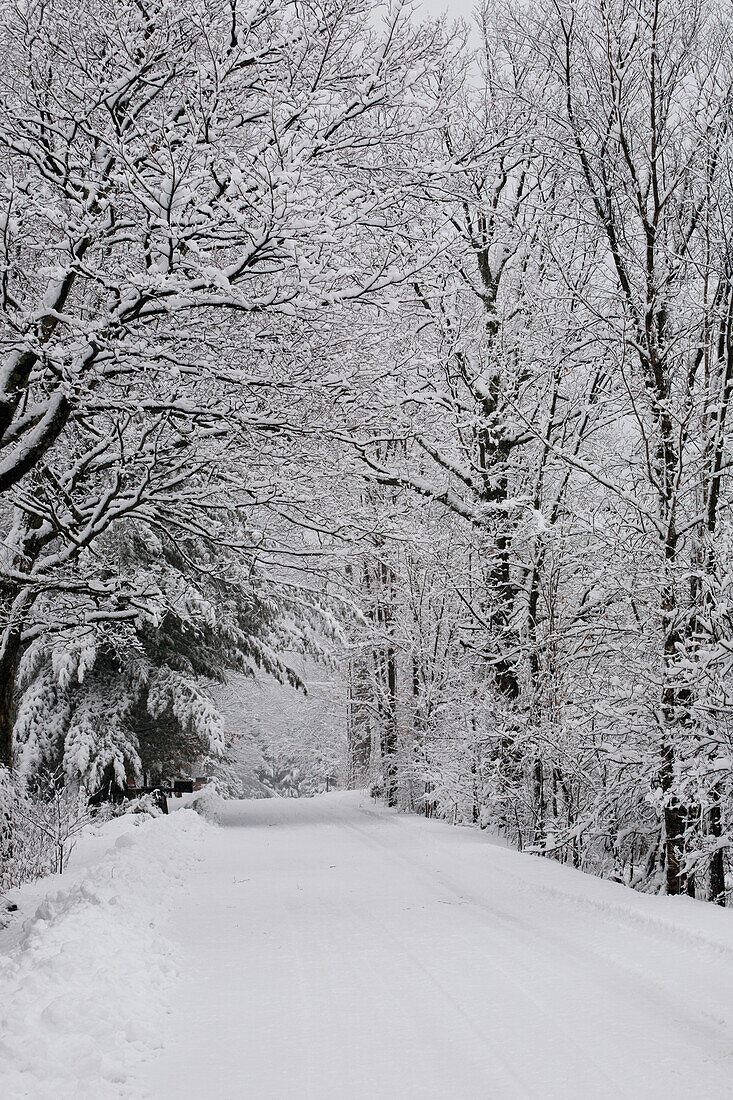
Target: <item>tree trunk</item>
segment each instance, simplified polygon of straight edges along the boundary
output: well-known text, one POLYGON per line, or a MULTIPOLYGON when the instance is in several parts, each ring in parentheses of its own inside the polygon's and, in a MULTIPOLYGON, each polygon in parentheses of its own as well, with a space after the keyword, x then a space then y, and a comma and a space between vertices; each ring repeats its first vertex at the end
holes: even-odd
MULTIPOLYGON (((725 858, 723 848, 718 848, 711 854, 709 869, 709 900, 720 906, 726 906, 725 858)), ((720 785, 716 785, 711 792, 712 804, 708 812, 708 826, 710 835, 718 839, 722 836, 722 818, 720 796, 720 785)))
POLYGON ((21 654, 21 628, 19 624, 7 633, 4 646, 0 654, 0 765, 12 770, 13 758, 13 733, 16 705, 15 683, 21 654))
POLYGON ((544 769, 542 761, 538 756, 534 763, 533 774, 534 796, 536 817, 534 835, 534 845, 540 845, 544 843, 546 836, 546 808, 544 781, 544 769))
POLYGON ((386 697, 384 712, 384 723, 382 745, 382 751, 385 768, 385 781, 387 802, 389 806, 397 806, 398 779, 397 772, 397 734, 396 711, 396 654, 392 645, 388 644, 385 649, 384 662, 386 697))
POLYGON ((666 893, 670 895, 678 895, 686 892, 687 886, 686 877, 683 872, 686 812, 673 790, 675 753, 668 739, 662 746, 661 786, 665 801, 663 810, 666 883, 666 893))

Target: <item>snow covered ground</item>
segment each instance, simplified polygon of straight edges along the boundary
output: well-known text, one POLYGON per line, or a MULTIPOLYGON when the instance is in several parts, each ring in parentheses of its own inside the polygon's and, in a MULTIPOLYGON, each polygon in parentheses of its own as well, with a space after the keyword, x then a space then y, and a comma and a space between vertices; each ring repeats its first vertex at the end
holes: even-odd
POLYGON ((0 932, 0 1093, 3 1098, 205 1098, 209 1100, 436 1098, 479 1100, 713 1099, 733 1096, 733 914, 686 899, 655 899, 498 846, 477 831, 396 815, 351 792, 312 799, 226 803, 217 824, 204 823, 189 810, 139 825, 115 821, 84 841, 56 900, 42 900, 49 883, 27 887, 18 895, 26 914, 25 930, 0 932))
POLYGON ((8 896, 20 909, 0 932, 0 1099, 61 1100, 108 1100, 139 1095, 136 1086, 129 1085, 131 1069, 141 1056, 164 1042, 166 1021, 177 972, 176 946, 161 933, 172 901, 188 880, 195 852, 208 828, 192 811, 167 818, 151 819, 131 813, 87 832, 72 855, 68 871, 10 892, 8 896))

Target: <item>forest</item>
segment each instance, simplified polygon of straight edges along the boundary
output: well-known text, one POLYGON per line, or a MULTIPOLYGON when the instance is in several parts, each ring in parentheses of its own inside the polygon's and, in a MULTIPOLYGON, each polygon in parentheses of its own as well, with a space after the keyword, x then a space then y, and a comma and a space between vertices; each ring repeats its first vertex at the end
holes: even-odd
POLYGON ((0 649, 0 885, 16 885, 35 858, 22 853, 27 822, 71 799, 119 797, 125 789, 209 766, 231 777, 247 747, 219 701, 227 683, 306 700, 305 666, 343 701, 344 755, 321 749, 318 713, 300 724, 297 751, 315 754, 322 781, 367 788, 398 809, 492 831, 514 847, 651 893, 686 894, 725 907, 733 891, 733 484, 733 12, 720 0, 488 0, 469 21, 427 17, 402 0, 10 0, 0 17, 0 649))

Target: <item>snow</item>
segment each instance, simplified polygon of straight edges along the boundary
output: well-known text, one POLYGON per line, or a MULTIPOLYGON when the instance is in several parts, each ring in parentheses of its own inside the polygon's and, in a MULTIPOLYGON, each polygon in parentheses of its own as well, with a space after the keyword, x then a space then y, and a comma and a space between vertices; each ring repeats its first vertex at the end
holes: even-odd
POLYGON ((138 1095, 127 1084, 130 1068, 142 1053, 160 1045, 170 989, 176 973, 175 949, 161 934, 161 921, 191 859, 195 839, 206 829, 200 818, 191 811, 169 818, 147 819, 135 814, 113 821, 81 838, 69 872, 11 892, 9 899, 19 904, 19 913, 31 912, 29 919, 16 918, 0 935, 0 1097, 35 1100, 90 1097, 100 1100, 138 1095))
POLYGON ((729 912, 686 899, 653 898, 493 843, 485 833, 396 814, 357 794, 217 803, 207 791, 207 823, 188 810, 136 826, 114 822, 83 842, 58 900, 42 903, 41 892, 58 889, 59 880, 19 891, 25 909, 34 889, 41 908, 9 950, 0 977, 2 1096, 27 1097, 244 1098, 399 1098, 621 1100, 730 1097, 733 1065, 733 921, 729 912))

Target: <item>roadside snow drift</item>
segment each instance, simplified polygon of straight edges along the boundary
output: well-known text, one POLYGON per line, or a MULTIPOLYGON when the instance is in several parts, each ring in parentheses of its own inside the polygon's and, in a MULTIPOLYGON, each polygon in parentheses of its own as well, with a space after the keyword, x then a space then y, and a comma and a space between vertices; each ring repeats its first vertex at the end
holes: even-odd
MULTIPOLYGON (((50 890, 20 929, 10 954, 0 954, 0 1098, 101 1100, 140 1094, 126 1086, 130 1065, 161 1043, 163 1025, 169 1005, 169 990, 176 968, 174 948, 161 936, 160 924, 192 863, 194 843, 208 827, 189 810, 169 818, 145 819, 133 815, 101 826, 96 837, 83 838, 67 875, 31 885, 13 894, 25 909, 34 896, 50 890)), ((0 933, 0 953, 14 937, 10 928, 0 933)))

